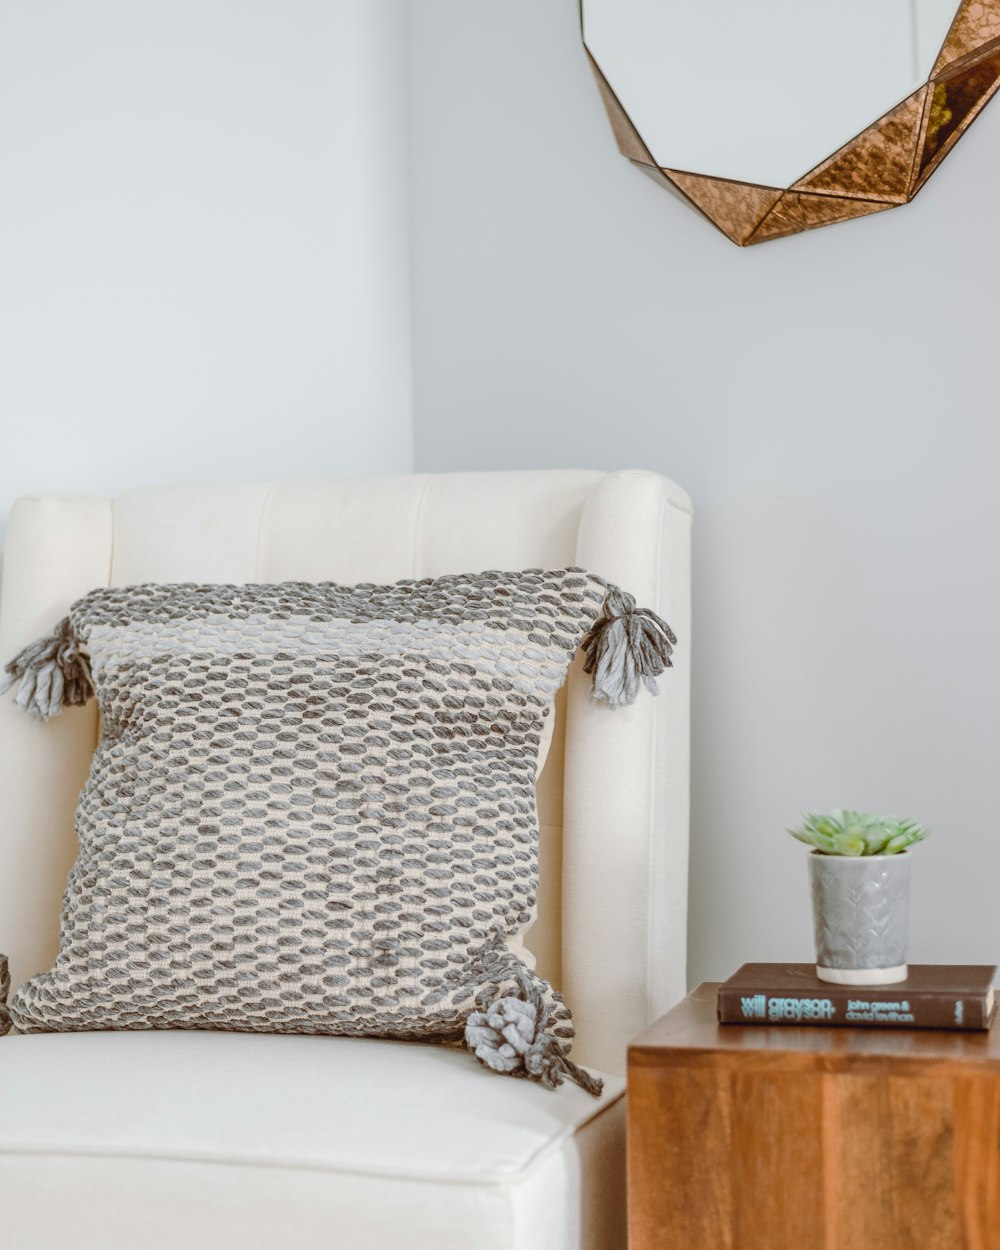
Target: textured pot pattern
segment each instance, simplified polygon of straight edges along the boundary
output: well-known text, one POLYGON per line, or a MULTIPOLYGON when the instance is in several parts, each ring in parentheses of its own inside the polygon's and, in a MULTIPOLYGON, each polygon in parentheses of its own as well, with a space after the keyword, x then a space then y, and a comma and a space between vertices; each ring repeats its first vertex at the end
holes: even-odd
POLYGON ((910 866, 910 856, 905 854, 851 858, 812 853, 809 857, 817 962, 821 967, 840 969, 871 969, 892 968, 906 963, 910 866))

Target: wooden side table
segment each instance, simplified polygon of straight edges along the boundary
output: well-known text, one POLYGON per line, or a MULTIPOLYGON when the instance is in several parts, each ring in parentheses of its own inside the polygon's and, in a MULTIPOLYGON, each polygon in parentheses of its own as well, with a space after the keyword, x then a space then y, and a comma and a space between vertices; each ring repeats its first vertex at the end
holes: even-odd
POLYGON ((630 1250, 1000 1250, 1000 1026, 985 1034, 938 1031, 717 1025, 714 984, 704 984, 633 1043, 629 1052, 628 1117, 630 1250))

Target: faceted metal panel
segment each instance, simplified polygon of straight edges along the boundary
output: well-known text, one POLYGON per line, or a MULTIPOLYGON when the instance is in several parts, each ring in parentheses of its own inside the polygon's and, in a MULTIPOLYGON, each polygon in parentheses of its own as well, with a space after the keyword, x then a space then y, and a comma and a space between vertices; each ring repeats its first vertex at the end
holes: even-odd
POLYGON ((656 162, 593 58, 588 51, 588 57, 617 141, 620 152, 629 159, 656 168, 656 162))
POLYGON ((992 0, 963 0, 947 36, 944 45, 932 72, 932 77, 954 62, 976 51, 993 40, 1000 39, 1000 7, 992 0))
POLYGON ((790 190, 785 192, 770 213, 763 219, 747 242, 756 243, 805 231, 819 226, 832 224, 886 210, 895 206, 889 202, 803 193, 790 190))
POLYGON ((588 48, 587 52, 621 152, 668 189, 680 189, 684 198, 738 245, 746 246, 883 211, 911 201, 1000 87, 1000 0, 962 0, 929 81, 785 190, 659 166, 588 48))
POLYGON ((666 176, 733 241, 741 245, 746 243, 756 227, 783 194, 781 188, 772 188, 692 174, 672 169, 664 169, 666 176))
POLYGON ((1000 48, 956 73, 943 73, 941 79, 932 82, 929 91, 927 122, 923 136, 916 178, 917 186, 922 185, 967 129, 1000 85, 1000 48))
POLYGON ((693 201, 663 169, 637 161, 632 161, 635 168, 644 174, 652 181, 670 194, 690 211, 701 217, 705 215, 699 207, 693 201))
POLYGON ((794 189, 865 199, 883 199, 896 203, 906 203, 912 181, 915 147, 918 140, 928 86, 924 86, 910 96, 878 122, 842 148, 794 185, 794 189))

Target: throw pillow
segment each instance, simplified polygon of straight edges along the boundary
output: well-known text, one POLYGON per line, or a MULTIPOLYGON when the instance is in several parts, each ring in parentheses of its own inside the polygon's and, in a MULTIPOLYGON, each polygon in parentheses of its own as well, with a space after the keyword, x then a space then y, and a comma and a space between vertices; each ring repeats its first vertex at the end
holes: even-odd
POLYGON ((513 953, 534 914, 538 871, 538 837, 534 787, 539 746, 555 693, 582 643, 598 700, 625 704, 669 665, 674 636, 661 620, 590 572, 568 569, 450 576, 384 586, 289 583, 266 585, 148 585, 97 589, 74 604, 52 636, 25 649, 6 669, 19 705, 44 719, 97 694, 103 729, 76 815, 79 855, 68 879, 56 965, 19 988, 9 1010, 20 1031, 204 1028, 465 1041, 489 1067, 556 1085, 567 1075, 592 1090, 596 1082, 568 1059, 572 1020, 560 996, 513 953))

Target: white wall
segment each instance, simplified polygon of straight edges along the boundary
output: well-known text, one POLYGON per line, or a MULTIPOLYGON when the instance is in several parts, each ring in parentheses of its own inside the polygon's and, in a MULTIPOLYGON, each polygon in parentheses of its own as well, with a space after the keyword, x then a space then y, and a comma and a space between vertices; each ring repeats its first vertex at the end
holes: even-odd
POLYGON ((0 0, 0 519, 16 495, 33 490, 108 492, 151 482, 265 479, 269 477, 407 470, 413 466, 405 200, 404 51, 401 0, 31 0, 0 0))
POLYGON ((1000 684, 997 468, 1000 452, 997 318, 1000 103, 989 108, 912 207, 741 252, 619 157, 578 40, 576 0, 420 0, 408 7, 418 468, 425 470, 561 466, 653 468, 688 487, 696 505, 693 867, 691 901, 691 980, 725 977, 742 960, 811 957, 804 850, 781 832, 806 806, 858 805, 910 814, 937 827, 916 862, 913 959, 995 961, 1000 950, 996 894, 1000 847, 995 811, 1000 684))
POLYGON ((150 483, 407 470, 412 464, 406 214, 408 160, 419 469, 649 466, 676 478, 693 493, 697 511, 691 980, 724 976, 743 958, 809 958, 804 852, 780 832, 805 807, 848 803, 899 810, 935 824, 938 835, 918 852, 914 958, 995 959, 1000 931, 994 898, 1000 839, 992 827, 1000 697, 994 484, 1000 441, 996 372, 1000 104, 988 110, 913 207, 740 252, 619 157, 578 41, 575 0, 410 0, 405 66, 399 0, 191 0, 139 5, 125 0, 0 0, 0 512, 24 490, 110 491, 150 483))

